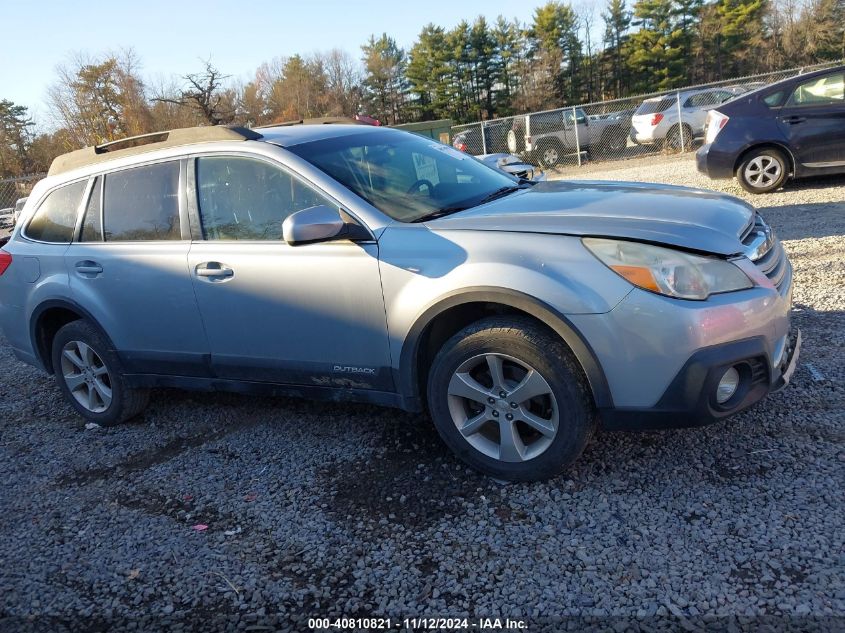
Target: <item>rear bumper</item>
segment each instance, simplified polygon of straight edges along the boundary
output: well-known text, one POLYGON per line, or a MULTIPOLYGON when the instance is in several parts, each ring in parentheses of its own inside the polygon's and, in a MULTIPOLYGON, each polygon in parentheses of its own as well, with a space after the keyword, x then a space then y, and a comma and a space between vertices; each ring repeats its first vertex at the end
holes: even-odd
POLYGON ((713 144, 705 144, 696 151, 696 167, 698 171, 712 179, 728 179, 734 177, 734 170, 735 156, 732 154, 728 155, 715 149, 713 144))
POLYGON ((615 408, 599 410, 602 426, 608 430, 644 430, 697 427, 718 421, 751 407, 771 392, 779 390, 787 385, 797 365, 801 339, 800 330, 796 329, 789 337, 781 362, 777 367, 772 367, 764 337, 757 337, 703 349, 693 354, 678 373, 657 404, 647 408, 615 408), (740 383, 735 395, 722 405, 717 402, 715 396, 719 380, 730 367, 736 367, 740 374, 740 383))

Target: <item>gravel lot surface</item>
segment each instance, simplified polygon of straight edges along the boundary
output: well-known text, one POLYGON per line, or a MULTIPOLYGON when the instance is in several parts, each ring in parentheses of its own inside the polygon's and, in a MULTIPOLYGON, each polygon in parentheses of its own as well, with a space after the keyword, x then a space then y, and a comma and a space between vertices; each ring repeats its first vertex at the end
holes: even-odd
MULTIPOLYGON (((239 629, 267 625, 280 630, 307 630, 306 616, 520 616, 528 619, 528 630, 557 629, 565 615, 570 627, 584 627, 587 616, 637 618, 645 629, 658 627, 662 615, 674 618, 667 627, 697 630, 704 616, 774 616, 773 627, 843 629, 845 612, 845 534, 843 512, 845 469, 845 177, 798 183, 770 196, 751 197, 785 242, 796 270, 795 321, 804 332, 801 363, 790 386, 744 414, 703 429, 640 434, 599 433, 569 475, 546 483, 501 485, 468 471, 448 453, 425 417, 375 407, 170 391, 157 391, 144 418, 116 429, 87 429, 62 399, 52 379, 16 361, 5 342, 0 340, 0 603, 0 630, 42 630, 132 628, 239 629)), ((741 193, 736 185, 699 178, 690 159, 664 159, 586 168, 579 176, 691 184, 741 193)), ((624 620, 613 620, 614 630, 625 630, 624 620)))

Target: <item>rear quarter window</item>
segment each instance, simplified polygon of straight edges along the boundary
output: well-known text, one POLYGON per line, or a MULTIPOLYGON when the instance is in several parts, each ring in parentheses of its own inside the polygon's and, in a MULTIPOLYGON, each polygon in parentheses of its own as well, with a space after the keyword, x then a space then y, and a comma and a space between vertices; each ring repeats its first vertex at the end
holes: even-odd
POLYGON ((127 169, 106 175, 103 202, 103 228, 105 241, 152 241, 181 239, 178 198, 179 186, 179 163, 175 161, 127 169))
POLYGON ((54 189, 42 202, 23 234, 28 238, 44 242, 61 243, 71 243, 81 200, 87 184, 87 179, 54 189))
POLYGON ((663 98, 665 99, 645 101, 639 106, 635 112, 635 115, 645 115, 658 113, 664 111, 670 107, 677 101, 673 98, 663 98))
POLYGON ((761 98, 764 104, 769 107, 777 107, 781 105, 784 99, 785 91, 783 90, 779 90, 761 98))

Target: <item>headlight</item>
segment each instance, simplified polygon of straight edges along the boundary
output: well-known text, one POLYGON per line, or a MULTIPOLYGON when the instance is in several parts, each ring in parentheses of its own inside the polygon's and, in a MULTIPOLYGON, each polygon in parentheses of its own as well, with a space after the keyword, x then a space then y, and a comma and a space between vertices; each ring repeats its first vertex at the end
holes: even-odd
POLYGON ((677 298, 703 300, 712 294, 751 288, 753 284, 741 269, 730 262, 721 259, 694 255, 677 250, 635 242, 598 238, 583 238, 584 245, 606 265, 631 283, 641 288, 661 294, 677 298))

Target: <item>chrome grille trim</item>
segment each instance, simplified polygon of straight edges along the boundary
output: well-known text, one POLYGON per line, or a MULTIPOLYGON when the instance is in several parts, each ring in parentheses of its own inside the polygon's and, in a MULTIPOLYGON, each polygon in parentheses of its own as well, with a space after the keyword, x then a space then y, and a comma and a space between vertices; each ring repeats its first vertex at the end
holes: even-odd
POLYGON ((791 268, 782 245, 770 228, 759 215, 755 214, 752 228, 744 232, 742 242, 745 247, 744 253, 770 280, 780 292, 785 282, 791 279, 791 268))

